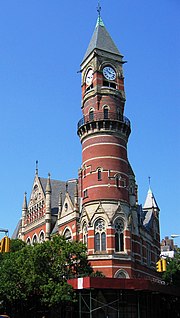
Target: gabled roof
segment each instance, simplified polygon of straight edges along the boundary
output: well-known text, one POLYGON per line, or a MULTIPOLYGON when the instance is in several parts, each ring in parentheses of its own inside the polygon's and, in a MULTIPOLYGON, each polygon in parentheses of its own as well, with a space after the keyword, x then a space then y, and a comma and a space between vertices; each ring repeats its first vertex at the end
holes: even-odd
POLYGON ((116 46, 111 37, 106 29, 102 20, 100 16, 99 16, 97 20, 97 23, 92 37, 87 50, 83 59, 83 62, 95 48, 96 49, 97 49, 112 53, 120 56, 123 57, 116 46))
POLYGON ((152 190, 149 188, 145 202, 143 207, 144 211, 146 209, 157 208, 159 211, 159 208, 156 201, 154 196, 152 190))
MULTIPOLYGON (((62 194, 62 201, 64 202, 66 190, 66 182, 64 181, 54 180, 52 179, 50 180, 51 184, 51 191, 52 189, 51 198, 51 202, 52 214, 56 214, 58 210, 59 197, 60 191, 62 194)), ((72 201, 73 201, 74 197, 74 193, 76 184, 76 181, 69 181, 68 183, 67 190, 70 196, 72 201)), ((46 190, 47 178, 43 178, 39 177, 44 193, 45 193, 46 190)))

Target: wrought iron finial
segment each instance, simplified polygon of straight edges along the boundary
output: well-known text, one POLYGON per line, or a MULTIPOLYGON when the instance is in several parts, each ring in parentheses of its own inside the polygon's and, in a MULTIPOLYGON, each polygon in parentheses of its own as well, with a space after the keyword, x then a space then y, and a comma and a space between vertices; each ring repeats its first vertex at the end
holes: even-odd
POLYGON ((36 160, 36 175, 38 175, 38 160, 36 160))
POLYGON ((149 181, 149 189, 150 189, 151 177, 150 176, 148 177, 149 181))
POLYGON ((100 1, 98 1, 98 2, 97 10, 98 14, 99 19, 101 15, 101 10, 100 1))

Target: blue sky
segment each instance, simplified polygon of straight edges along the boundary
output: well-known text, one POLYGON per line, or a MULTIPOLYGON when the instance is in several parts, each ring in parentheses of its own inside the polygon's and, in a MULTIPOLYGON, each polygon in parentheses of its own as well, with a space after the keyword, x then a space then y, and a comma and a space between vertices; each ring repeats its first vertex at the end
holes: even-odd
MULTIPOLYGON (((39 176, 46 177, 49 171, 53 179, 65 180, 77 177, 77 171, 81 164, 81 146, 76 131, 77 122, 82 117, 81 110, 81 82, 79 70, 81 62, 95 27, 97 16, 97 0, 83 1, 33 0, 29 1, 19 0, 1 1, 0 8, 0 135, 1 154, 0 158, 1 176, 0 188, 1 206, 0 210, 1 220, 0 227, 9 229, 11 235, 21 215, 21 209, 24 191, 27 191, 29 197, 35 173, 35 161, 39 160, 39 176)), ((160 207, 161 237, 175 233, 180 235, 180 210, 179 206, 180 190, 179 184, 180 176, 179 164, 180 160, 179 141, 180 132, 179 123, 180 77, 180 25, 179 21, 180 7, 180 0, 153 0, 149 1, 139 0, 101 0, 102 9, 101 14, 106 27, 120 51, 128 62, 124 67, 126 96, 125 115, 131 120, 132 130, 128 145, 129 159, 133 167, 139 188, 139 203, 144 203, 148 188, 148 176, 151 176, 151 186, 157 201, 160 207)), ((180 246, 180 238, 175 240, 180 246)))

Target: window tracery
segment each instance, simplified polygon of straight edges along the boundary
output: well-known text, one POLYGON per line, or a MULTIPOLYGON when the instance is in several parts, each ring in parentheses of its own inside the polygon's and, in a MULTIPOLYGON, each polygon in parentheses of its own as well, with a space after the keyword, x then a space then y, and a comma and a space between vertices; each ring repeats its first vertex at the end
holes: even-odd
POLYGON ((95 251, 105 251, 106 249, 106 230, 105 221, 102 219, 98 219, 95 223, 95 228, 94 226, 95 234, 95 251))

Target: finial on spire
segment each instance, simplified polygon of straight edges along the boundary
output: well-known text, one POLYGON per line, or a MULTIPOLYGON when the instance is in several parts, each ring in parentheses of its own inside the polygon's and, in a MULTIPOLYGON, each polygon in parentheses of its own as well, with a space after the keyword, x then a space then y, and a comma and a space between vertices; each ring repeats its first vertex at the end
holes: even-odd
POLYGON ((96 27, 99 26, 99 25, 103 27, 104 25, 104 24, 101 17, 101 10, 100 1, 98 1, 97 12, 98 12, 98 16, 97 20, 96 27))
POLYGON ((38 175, 38 160, 36 160, 36 175, 38 175))
POLYGON ((151 177, 150 176, 148 177, 149 181, 149 189, 150 189, 151 177))
POLYGON ((97 10, 98 14, 99 19, 101 15, 101 10, 100 1, 98 1, 98 2, 97 10))

